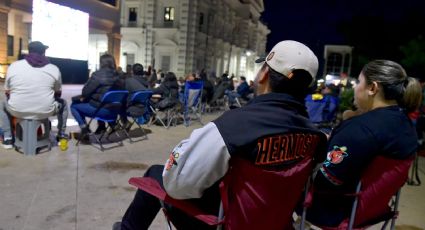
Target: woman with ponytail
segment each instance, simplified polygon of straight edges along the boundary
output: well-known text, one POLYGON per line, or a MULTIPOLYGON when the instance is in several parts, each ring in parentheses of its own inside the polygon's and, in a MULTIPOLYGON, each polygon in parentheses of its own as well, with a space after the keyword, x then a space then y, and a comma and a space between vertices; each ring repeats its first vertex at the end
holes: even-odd
POLYGON ((359 82, 355 88, 354 103, 358 110, 345 112, 343 116, 345 120, 334 130, 329 139, 327 160, 322 165, 314 180, 316 193, 313 200, 313 204, 307 213, 307 219, 316 225, 337 226, 349 216, 353 199, 348 199, 342 196, 324 196, 323 193, 341 194, 354 193, 356 187, 363 172, 377 155, 395 159, 405 159, 414 155, 417 147, 417 137, 415 128, 406 114, 417 109, 421 102, 421 87, 418 81, 408 76, 403 68, 395 62, 386 60, 375 60, 365 65, 359 76, 359 82))

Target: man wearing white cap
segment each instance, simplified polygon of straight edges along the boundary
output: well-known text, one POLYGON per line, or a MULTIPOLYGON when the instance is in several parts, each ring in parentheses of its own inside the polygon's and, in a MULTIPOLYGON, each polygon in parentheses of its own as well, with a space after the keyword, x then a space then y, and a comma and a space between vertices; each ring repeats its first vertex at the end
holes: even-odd
MULTIPOLYGON (((262 65, 255 79, 255 98, 248 104, 240 108, 228 111, 218 118, 199 129, 194 130, 188 139, 181 141, 173 150, 165 166, 154 165, 145 173, 145 177, 152 177, 159 181, 169 196, 178 199, 194 199, 205 207, 215 211, 218 207, 220 198, 217 187, 218 183, 229 170, 229 160, 236 156, 247 160, 258 167, 273 170, 282 170, 298 163, 306 157, 312 157, 319 161, 319 156, 325 156, 326 140, 325 135, 315 128, 309 120, 304 104, 304 99, 314 81, 318 67, 318 60, 312 51, 304 45, 295 41, 283 41, 275 45, 265 59, 258 60, 262 65), (280 153, 271 157, 270 148, 280 153)), ((114 224, 114 229, 147 229, 156 215, 160 208, 160 202, 154 197, 139 189, 134 199, 123 218, 122 222, 114 224)), ((172 209, 168 215, 178 215, 179 222, 177 228, 192 229, 208 229, 208 227, 172 209)), ((271 210, 262 210, 261 215, 268 216, 271 210)), ((291 186, 289 184, 276 186, 291 186)), ((284 225, 278 229, 284 229, 284 225)))

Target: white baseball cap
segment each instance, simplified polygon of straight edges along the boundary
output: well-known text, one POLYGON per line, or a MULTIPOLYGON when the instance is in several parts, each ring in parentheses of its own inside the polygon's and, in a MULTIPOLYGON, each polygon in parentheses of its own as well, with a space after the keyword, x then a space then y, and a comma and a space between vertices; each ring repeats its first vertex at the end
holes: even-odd
POLYGON ((256 60, 257 63, 266 62, 270 68, 277 72, 282 74, 287 77, 289 77, 291 72, 298 69, 304 70, 310 73, 312 80, 309 85, 311 86, 314 83, 318 69, 318 60, 314 53, 306 46, 299 42, 290 40, 286 40, 280 42, 276 44, 265 58, 261 58, 256 60))

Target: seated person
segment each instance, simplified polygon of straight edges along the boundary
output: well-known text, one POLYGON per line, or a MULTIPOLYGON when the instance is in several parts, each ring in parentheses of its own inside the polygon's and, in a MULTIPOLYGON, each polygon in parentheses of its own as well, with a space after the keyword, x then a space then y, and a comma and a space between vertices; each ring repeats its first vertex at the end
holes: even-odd
POLYGON ((161 83, 159 87, 152 90, 153 94, 153 107, 162 110, 170 108, 174 106, 178 103, 178 93, 179 87, 176 76, 173 72, 169 72, 165 74, 164 79, 161 83))
MULTIPOLYGON (((314 80, 318 67, 318 60, 311 50, 302 44, 294 41, 282 41, 273 48, 267 59, 260 60, 263 64, 256 77, 256 96, 251 103, 240 109, 226 112, 222 116, 199 129, 193 131, 189 138, 183 141, 174 148, 165 166, 155 165, 149 168, 145 175, 159 181, 169 195, 177 199, 191 199, 212 213, 217 213, 219 202, 218 183, 229 169, 229 160, 235 156, 242 157, 258 167, 273 169, 289 167, 297 163, 307 155, 298 155, 298 152, 288 152, 273 160, 265 156, 268 152, 260 150, 268 149, 265 145, 272 139, 279 141, 269 145, 288 149, 291 141, 281 142, 286 144, 281 146, 280 138, 284 136, 294 138, 294 143, 301 143, 305 152, 312 156, 320 158, 325 153, 326 139, 325 135, 315 128, 308 119, 303 102, 307 89, 314 80), (287 54, 298 53, 294 51, 299 51, 303 57, 292 58, 287 54), (285 56, 284 60, 279 58, 285 56)), ((158 199, 139 189, 123 218, 121 223, 114 224, 114 229, 132 230, 147 229, 160 209, 161 205, 158 199)), ((167 207, 168 215, 178 215, 179 224, 178 229, 212 229, 207 226, 182 213, 178 213, 167 207)), ((269 210, 263 210, 266 216, 269 210)))
POLYGON ((13 116, 17 118, 41 120, 45 119, 53 115, 57 115, 58 121, 58 130, 57 139, 67 138, 65 131, 68 112, 66 101, 60 97, 62 84, 60 71, 55 65, 51 64, 45 55, 45 51, 48 47, 37 40, 28 44, 29 54, 25 56, 25 59, 17 61, 11 64, 7 71, 5 85, 6 101, 0 103, 0 115, 2 123, 2 127, 4 132, 3 147, 7 149, 13 148, 13 141, 10 118, 13 116))
POLYGON ((128 91, 129 93, 127 100, 127 106, 125 110, 122 110, 123 114, 120 114, 121 121, 125 128, 131 128, 127 126, 127 113, 130 113, 134 117, 138 117, 142 116, 145 110, 144 105, 140 104, 132 104, 131 100, 135 92, 147 90, 148 85, 147 81, 143 81, 143 78, 137 78, 142 75, 138 75, 144 73, 142 64, 137 63, 133 65, 133 72, 136 73, 132 76, 127 74, 124 78, 119 79, 123 82, 119 85, 124 85, 124 89, 128 91))
POLYGON ((214 91, 214 94, 210 102, 210 104, 218 103, 217 102, 217 100, 219 100, 223 98, 227 89, 228 89, 230 82, 228 81, 221 81, 216 87, 214 91))
MULTIPOLYGON (((81 135, 84 135, 90 133, 90 130, 86 122, 85 117, 88 116, 90 117, 94 115, 97 109, 100 105, 103 95, 107 92, 114 89, 123 89, 122 83, 119 79, 119 75, 116 69, 115 61, 113 55, 105 54, 100 57, 100 70, 95 71, 83 87, 81 97, 78 98, 78 100, 74 100, 70 108, 72 113, 74 117, 78 123, 81 129, 81 135)), ((99 125, 95 133, 100 133, 107 128, 104 123, 99 122, 99 125)), ((103 108, 96 113, 102 116, 110 113, 109 109, 103 108)))
POLYGON ((232 105, 236 102, 236 98, 241 98, 248 101, 249 99, 248 95, 251 93, 250 88, 250 87, 247 82, 245 77, 243 76, 240 77, 240 82, 236 89, 236 93, 235 91, 227 91, 226 94, 228 96, 229 100, 229 104, 232 105))
POLYGON ((149 84, 148 80, 147 75, 145 75, 144 69, 142 64, 137 63, 135 64, 134 64, 132 68, 133 72, 133 76, 131 76, 146 88, 144 89, 148 89, 149 88, 149 84))
POLYGON ((203 82, 202 103, 209 103, 211 100, 213 96, 214 92, 214 86, 208 78, 205 69, 202 69, 199 75, 199 80, 203 82))
POLYGON ((409 120, 407 113, 416 109, 420 105, 421 91, 419 83, 414 79, 407 76, 405 70, 397 63, 386 60, 375 60, 365 65, 359 76, 359 82, 355 89, 354 101, 358 111, 343 112, 345 120, 332 132, 329 141, 327 158, 314 179, 315 192, 312 207, 307 210, 307 220, 316 225, 333 227, 337 226, 345 219, 349 217, 353 200, 353 197, 347 197, 342 194, 353 194, 363 172, 377 155, 398 159, 406 159, 416 154, 417 140, 415 129, 409 120))
POLYGON ((320 129, 326 133, 330 133, 334 125, 337 115, 338 108, 339 102, 338 93, 339 95, 338 88, 334 85, 328 85, 323 89, 318 89, 316 93, 308 95, 305 100, 305 104, 307 108, 309 115, 309 119, 320 129))

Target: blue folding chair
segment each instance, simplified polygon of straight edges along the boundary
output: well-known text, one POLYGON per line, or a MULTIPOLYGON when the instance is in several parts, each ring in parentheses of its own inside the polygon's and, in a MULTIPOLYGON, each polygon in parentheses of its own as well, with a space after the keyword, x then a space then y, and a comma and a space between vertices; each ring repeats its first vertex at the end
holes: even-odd
POLYGON ((143 138, 139 140, 147 139, 148 137, 145 132, 141 125, 146 124, 149 122, 152 112, 150 104, 150 99, 153 93, 152 91, 148 90, 138 91, 133 94, 127 106, 127 116, 131 118, 130 123, 124 131, 130 142, 131 143, 136 142, 131 137, 129 132, 134 124, 136 124, 143 134, 143 138))
POLYGON ((185 89, 183 97, 183 101, 184 109, 183 107, 184 122, 185 126, 189 126, 190 125, 190 121, 195 120, 199 121, 203 126, 201 119, 202 110, 201 112, 201 102, 203 87, 203 82, 201 81, 187 81, 185 84, 185 89), (192 114, 195 116, 190 116, 192 114))
MULTIPOLYGON (((87 126, 90 127, 91 122, 94 120, 105 122, 106 127, 106 131, 102 133, 99 137, 96 134, 92 133, 81 135, 76 145, 80 144, 79 143, 86 135, 93 136, 99 145, 101 151, 104 151, 105 149, 101 141, 106 133, 108 141, 110 136, 114 132, 119 139, 118 130, 123 129, 123 128, 118 120, 118 115, 122 113, 123 108, 125 108, 127 98, 128 94, 128 91, 122 90, 113 90, 115 91, 110 91, 104 94, 101 100, 101 103, 89 121, 87 126), (98 112, 103 108, 106 109, 110 112, 107 116, 99 116, 98 112)), ((123 145, 122 141, 119 141, 119 146, 123 145)))

